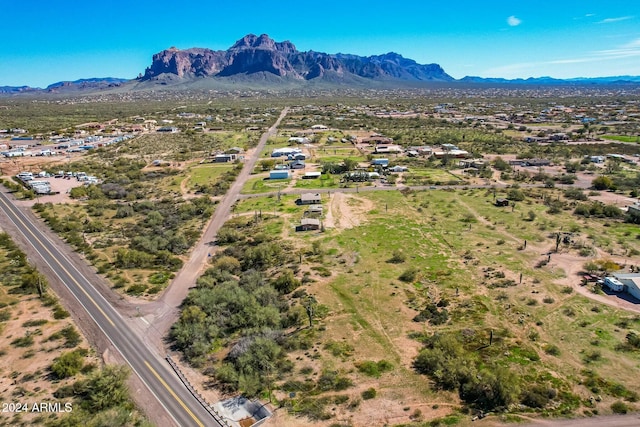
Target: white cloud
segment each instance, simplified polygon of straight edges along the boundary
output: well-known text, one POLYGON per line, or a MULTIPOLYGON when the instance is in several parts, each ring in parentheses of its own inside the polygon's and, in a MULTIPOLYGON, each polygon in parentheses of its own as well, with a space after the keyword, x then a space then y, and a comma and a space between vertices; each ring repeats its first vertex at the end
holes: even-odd
POLYGON ((608 18, 607 18, 597 22, 599 24, 605 24, 618 22, 628 20, 634 18, 634 16, 622 16, 624 17, 608 18))
POLYGON ((601 63, 612 60, 640 57, 640 37, 613 49, 588 52, 582 57, 560 59, 544 61, 516 63, 494 68, 487 70, 485 74, 491 76, 507 76, 522 75, 522 73, 530 72, 537 69, 543 69, 547 66, 552 65, 564 65, 584 63, 601 63))
POLYGON ((507 19, 507 21, 508 25, 513 27, 518 26, 520 25, 522 21, 518 18, 514 16, 509 16, 507 19))

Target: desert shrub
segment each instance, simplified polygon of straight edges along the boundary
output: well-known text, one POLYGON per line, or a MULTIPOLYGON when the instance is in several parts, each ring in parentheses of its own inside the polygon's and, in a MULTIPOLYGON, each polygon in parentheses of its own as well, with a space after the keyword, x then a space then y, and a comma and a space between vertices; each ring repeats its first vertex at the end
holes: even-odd
POLYGON ((34 344, 34 339, 32 335, 26 335, 26 336, 15 339, 11 342, 12 345, 16 347, 25 348, 23 347, 28 347, 34 344))
POLYGON ((325 349, 329 350, 331 354, 335 357, 340 357, 344 358, 352 356, 355 350, 355 349, 350 343, 334 341, 330 341, 325 344, 325 349))
POLYGON ((30 320, 23 323, 22 326, 25 327, 29 327, 40 326, 45 324, 48 323, 48 320, 44 319, 33 319, 35 320, 30 320))
POLYGON ((68 348, 72 348, 78 345, 82 340, 80 335, 75 328, 71 325, 61 329, 60 334, 65 340, 64 347, 68 348))
POLYGON ((342 391, 353 386, 353 381, 349 378, 343 375, 337 371, 328 370, 324 370, 319 378, 318 377, 317 386, 318 390, 323 391, 342 391))
POLYGON ((59 379, 67 378, 75 375, 79 372, 83 365, 84 356, 87 354, 86 350, 76 350, 70 352, 62 353, 60 357, 55 358, 53 363, 50 368, 54 376, 59 379))
POLYGON ((388 261, 388 262, 396 264, 404 263, 406 260, 406 254, 405 254, 400 250, 394 250, 392 256, 388 261))
POLYGON ((361 393, 361 395, 364 400, 368 400, 372 399, 376 397, 377 393, 376 389, 372 387, 365 390, 361 393))
POLYGON ((300 280, 296 279, 292 271, 287 269, 277 278, 272 282, 272 287, 282 294, 287 294, 292 292, 301 285, 300 280))
POLYGON ((378 378, 380 377, 382 373, 389 371, 393 369, 393 365, 389 362, 385 360, 381 360, 377 362, 371 361, 366 361, 356 362, 355 366, 359 371, 368 376, 378 378))
POLYGON ((553 344, 548 344, 545 348, 544 350, 546 354, 552 355, 554 356, 558 356, 560 355, 560 351, 559 347, 553 344))
POLYGON ((433 325, 440 325, 446 323, 448 320, 448 312, 446 308, 438 309, 437 304, 429 303, 420 313, 413 318, 413 321, 418 322, 422 322, 429 321, 433 325))
POLYGON ((612 404, 611 405, 611 409, 613 413, 620 414, 626 414, 629 410, 629 406, 623 402, 621 401, 617 401, 612 404))
POLYGON ((419 271, 416 267, 410 267, 404 271, 399 277, 399 280, 408 283, 415 281, 418 275, 419 271))

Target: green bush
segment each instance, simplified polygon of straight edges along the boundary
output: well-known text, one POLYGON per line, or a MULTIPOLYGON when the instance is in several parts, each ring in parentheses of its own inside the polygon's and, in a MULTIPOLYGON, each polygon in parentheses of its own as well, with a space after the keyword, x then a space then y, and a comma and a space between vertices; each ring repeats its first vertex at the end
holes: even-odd
POLYGON ((82 340, 80 335, 72 325, 70 325, 60 330, 60 334, 65 340, 64 347, 68 348, 72 348, 78 345, 82 340))
POLYGON ((548 344, 545 348, 544 350, 546 354, 552 355, 554 356, 558 356, 560 355, 560 351, 559 347, 553 344, 548 344))
POLYGON ((25 348, 23 347, 28 347, 34 344, 34 339, 32 335, 26 335, 26 336, 15 339, 11 342, 12 345, 16 347, 25 348))
POLYGON ((54 376, 59 379, 62 379, 74 376, 79 372, 83 365, 83 359, 86 352, 76 350, 76 351, 67 352, 56 358, 50 368, 54 376))
POLYGON ((415 281, 418 275, 419 271, 416 267, 410 267, 404 271, 399 277, 399 281, 400 280, 406 283, 410 283, 415 281))
POLYGON ((393 365, 389 362, 385 360, 381 360, 377 362, 371 361, 365 361, 357 362, 355 365, 359 372, 371 377, 378 378, 380 377, 382 373, 393 370, 393 365))
POLYGON ((362 398, 365 400, 369 400, 374 398, 377 396, 377 392, 375 388, 371 388, 364 390, 361 394, 362 398))
POLYGON ((30 320, 23 323, 22 326, 25 327, 31 327, 40 326, 45 324, 48 323, 48 320, 44 319, 33 319, 35 320, 30 320))
POLYGON ((613 413, 620 414, 626 414, 629 410, 630 409, 628 405, 621 401, 617 401, 612 404, 611 405, 611 409, 613 413))
POLYGON ((69 312, 59 305, 56 305, 53 310, 53 313, 54 319, 59 320, 66 318, 70 316, 69 312))

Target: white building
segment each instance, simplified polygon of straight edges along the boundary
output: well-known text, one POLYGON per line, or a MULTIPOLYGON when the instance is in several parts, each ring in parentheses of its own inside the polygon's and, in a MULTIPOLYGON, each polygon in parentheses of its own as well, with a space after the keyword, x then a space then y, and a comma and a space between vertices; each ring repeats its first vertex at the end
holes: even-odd
MULTIPOLYGON (((624 290, 630 295, 639 300, 640 300, 640 273, 630 273, 626 274, 622 273, 614 273, 613 276, 624 286, 624 290)), ((606 284, 606 278, 605 281, 606 284)))

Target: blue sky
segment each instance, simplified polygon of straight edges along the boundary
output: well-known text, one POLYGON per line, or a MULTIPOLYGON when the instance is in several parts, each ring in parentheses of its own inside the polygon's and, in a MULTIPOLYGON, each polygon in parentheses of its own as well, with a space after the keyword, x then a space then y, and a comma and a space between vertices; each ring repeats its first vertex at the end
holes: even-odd
POLYGON ((105 76, 133 78, 150 64, 152 55, 172 46, 184 49, 191 47, 226 49, 247 33, 268 34, 277 41, 290 40, 301 50, 369 55, 393 51, 422 63, 438 63, 455 79, 470 75, 508 78, 549 76, 560 78, 623 75, 640 75, 640 8, 635 0, 559 0, 554 2, 485 0, 448 2, 434 1, 325 0, 320 2, 275 2, 244 0, 238 2, 210 0, 196 3, 175 1, 117 0, 106 2, 67 0, 1 0, 3 20, 0 29, 0 85, 26 85, 41 87, 62 80, 105 76))

